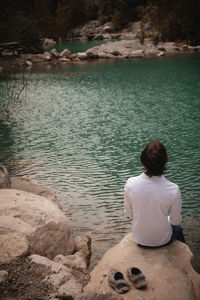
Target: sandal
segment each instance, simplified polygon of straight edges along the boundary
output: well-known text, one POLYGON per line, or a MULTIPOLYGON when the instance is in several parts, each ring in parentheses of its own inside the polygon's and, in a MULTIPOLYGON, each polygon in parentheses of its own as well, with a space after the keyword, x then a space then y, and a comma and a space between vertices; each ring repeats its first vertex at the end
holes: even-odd
POLYGON ((130 285, 129 284, 124 278, 122 273, 116 270, 111 270, 109 274, 108 279, 109 284, 117 293, 121 294, 126 292, 130 289, 130 285))
POLYGON ((127 275, 129 280, 134 284, 137 289, 141 289, 146 287, 147 285, 147 283, 144 275, 139 269, 134 267, 129 267, 131 268, 127 269, 127 275))

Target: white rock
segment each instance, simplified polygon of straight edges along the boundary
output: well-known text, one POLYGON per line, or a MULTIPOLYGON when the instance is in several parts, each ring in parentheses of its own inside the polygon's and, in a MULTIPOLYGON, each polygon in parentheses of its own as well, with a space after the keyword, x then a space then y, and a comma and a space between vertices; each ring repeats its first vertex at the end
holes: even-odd
POLYGON ((186 44, 185 43, 182 47, 183 50, 187 50, 188 49, 188 45, 186 44))
POLYGON ((146 56, 149 57, 153 57, 157 56, 159 52, 155 47, 155 49, 151 48, 153 49, 149 49, 145 50, 144 54, 145 58, 146 56))
POLYGON ((44 52, 41 56, 44 60, 49 61, 53 58, 52 57, 51 53, 47 52, 44 52))
POLYGON ((60 55, 55 48, 53 49, 52 49, 50 53, 56 58, 58 58, 60 55))
POLYGON ((137 51, 132 51, 129 55, 130 58, 139 58, 143 57, 143 55, 144 51, 142 50, 135 50, 137 51))
POLYGON ((165 52, 164 51, 160 51, 157 55, 158 57, 166 55, 165 54, 165 52))
POLYGON ((98 52, 98 58, 107 58, 107 53, 102 52, 98 52))
POLYGON ((104 38, 102 34, 98 34, 94 36, 94 40, 103 40, 103 38, 104 38))
POLYGON ((74 238, 75 246, 75 251, 77 251, 81 252, 86 260, 87 264, 88 265, 89 265, 91 256, 92 255, 91 246, 91 237, 87 235, 81 235, 83 236, 78 236, 74 238))
POLYGON ((77 52, 76 54, 79 59, 83 60, 87 58, 87 53, 85 52, 77 52))
POLYGON ((105 57, 107 59, 112 59, 117 57, 111 54, 107 53, 105 57))
POLYGON ((60 54, 61 59, 62 58, 65 58, 70 57, 71 53, 69 49, 64 49, 60 54))
POLYGON ((0 284, 6 281, 8 277, 8 272, 4 270, 0 270, 0 284))
POLYGON ((132 286, 129 292, 123 295, 123 299, 128 300, 161 300, 175 300, 179 299, 184 300, 195 300, 200 299, 200 275, 194 271, 191 265, 192 254, 188 246, 179 241, 175 241, 165 247, 155 248, 149 248, 139 247, 133 240, 132 232, 124 237, 120 243, 108 251, 106 253, 90 274, 91 275, 91 279, 89 283, 84 289, 85 290, 114 291, 108 284, 108 275, 111 269, 116 269, 123 273, 126 280, 127 280, 126 270, 131 266, 139 268, 145 275, 147 282, 147 289, 143 291, 137 289, 132 286))
POLYGON ((74 269, 82 272, 86 274, 88 273, 87 268, 86 260, 84 258, 82 253, 81 252, 77 252, 73 255, 65 256, 61 255, 57 255, 54 259, 54 262, 59 263, 68 267, 72 269, 74 269))
POLYGON ((113 30, 113 23, 111 22, 109 22, 105 24, 103 28, 103 32, 105 33, 110 32, 113 30))
POLYGON ((31 67, 32 66, 32 62, 28 60, 25 62, 27 66, 31 67))
POLYGON ((70 61, 70 59, 63 57, 64 58, 60 58, 59 61, 62 62, 69 63, 70 61))
POLYGON ((103 39, 106 40, 110 40, 111 39, 111 35, 109 34, 103 34, 103 39))
POLYGON ((84 281, 88 281, 90 276, 86 275, 82 275, 84 278, 83 282, 81 282, 79 274, 77 271, 75 275, 70 268, 60 263, 54 262, 50 260, 47 258, 32 254, 29 258, 30 258, 32 262, 42 265, 46 267, 46 275, 44 275, 44 282, 46 282, 52 284, 54 289, 57 295, 58 294, 63 296, 66 295, 71 295, 79 293, 81 293, 83 287, 84 281))
POLYGON ((0 194, 0 263, 8 263, 17 257, 27 254, 28 251, 30 254, 35 253, 52 258, 59 254, 68 255, 73 253, 74 247, 74 241, 72 237, 72 228, 69 221, 56 203, 46 198, 26 192, 12 189, 1 189, 0 194))
POLYGON ((98 58, 98 51, 99 47, 96 47, 89 49, 86 51, 88 59, 89 58, 98 58))
POLYGON ((48 47, 56 45, 56 41, 52 40, 54 39, 45 38, 43 40, 42 38, 42 43, 43 47, 48 47))

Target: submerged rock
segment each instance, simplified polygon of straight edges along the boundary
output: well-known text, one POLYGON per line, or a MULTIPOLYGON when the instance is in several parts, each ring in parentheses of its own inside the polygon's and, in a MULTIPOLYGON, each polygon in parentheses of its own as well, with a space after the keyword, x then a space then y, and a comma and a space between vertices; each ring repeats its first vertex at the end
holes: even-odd
POLYGON ((158 248, 148 248, 140 247, 135 243, 133 241, 132 233, 130 233, 117 245, 107 252, 91 273, 91 280, 84 290, 88 290, 113 291, 108 282, 108 275, 111 269, 116 269, 123 273, 124 277, 128 280, 126 273, 126 270, 130 267, 137 267, 143 272, 146 277, 147 283, 147 289, 142 291, 137 289, 132 284, 130 291, 127 293, 122 295, 123 299, 132 300, 142 299, 155 300, 166 299, 175 300, 180 299, 185 300, 200 299, 200 275, 195 272, 191 265, 192 254, 188 246, 178 241, 174 241, 167 246, 158 248))

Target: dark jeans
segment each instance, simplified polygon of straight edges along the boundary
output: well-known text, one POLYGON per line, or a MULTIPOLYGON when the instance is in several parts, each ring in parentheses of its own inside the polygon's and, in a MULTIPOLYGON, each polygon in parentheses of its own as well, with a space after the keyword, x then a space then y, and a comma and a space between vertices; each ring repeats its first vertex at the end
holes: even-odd
POLYGON ((156 247, 150 246, 146 246, 138 244, 138 246, 142 247, 143 248, 158 248, 163 247, 169 244, 174 240, 175 240, 175 239, 180 241, 184 243, 185 243, 185 240, 181 225, 171 225, 172 227, 172 236, 170 240, 167 244, 159 246, 154 246, 156 247))
POLYGON ((175 239, 176 239, 184 243, 185 243, 185 240, 181 225, 172 225, 172 231, 173 229, 172 234, 171 241, 175 239))

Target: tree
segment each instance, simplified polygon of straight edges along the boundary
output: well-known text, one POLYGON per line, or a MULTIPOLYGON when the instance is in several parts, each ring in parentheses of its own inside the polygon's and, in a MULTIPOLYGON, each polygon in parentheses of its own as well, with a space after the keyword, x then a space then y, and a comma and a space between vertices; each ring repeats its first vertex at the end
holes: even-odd
POLYGON ((162 41, 175 41, 176 39, 189 40, 193 43, 196 43, 200 41, 200 17, 199 19, 200 11, 200 5, 199 1, 195 0, 179 0, 175 1, 171 0, 148 0, 148 13, 142 17, 146 20, 150 20, 154 25, 162 41))

